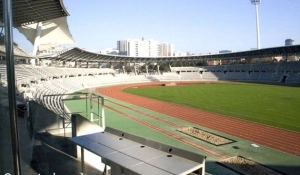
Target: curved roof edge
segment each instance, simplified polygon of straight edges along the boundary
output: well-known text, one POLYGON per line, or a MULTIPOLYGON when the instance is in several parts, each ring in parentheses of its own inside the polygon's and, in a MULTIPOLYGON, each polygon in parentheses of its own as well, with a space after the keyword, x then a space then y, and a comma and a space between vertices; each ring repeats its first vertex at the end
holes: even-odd
POLYGON ((67 10, 63 2, 63 0, 59 0, 62 8, 66 14, 66 16, 70 16, 70 15, 67 10))
POLYGON ((237 52, 218 54, 198 55, 184 56, 154 57, 135 57, 116 55, 110 55, 97 53, 84 50, 77 47, 72 48, 66 51, 60 53, 56 56, 52 57, 45 57, 40 59, 48 59, 58 61, 68 61, 91 62, 142 62, 146 63, 155 62, 165 62, 188 61, 206 60, 223 59, 232 59, 249 58, 253 58, 284 55, 300 54, 300 45, 294 45, 292 46, 287 46, 268 48, 253 50, 237 52))

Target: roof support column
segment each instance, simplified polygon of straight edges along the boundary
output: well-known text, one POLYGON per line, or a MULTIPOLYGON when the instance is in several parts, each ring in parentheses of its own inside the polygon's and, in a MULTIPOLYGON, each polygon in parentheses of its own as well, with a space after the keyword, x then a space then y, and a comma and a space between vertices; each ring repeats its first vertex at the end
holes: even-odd
POLYGON ((289 54, 284 54, 283 57, 285 62, 289 61, 288 60, 288 58, 289 54))
POLYGON ((157 62, 157 73, 160 75, 161 74, 159 69, 160 67, 160 66, 157 62))
POLYGON ((32 54, 34 58, 35 57, 36 57, 39 45, 40 39, 41 34, 42 22, 38 22, 36 28, 36 36, 34 41, 33 52, 32 54))
POLYGON ((146 74, 147 75, 149 75, 148 66, 148 64, 145 64, 146 74))
POLYGON ((124 63, 122 66, 123 74, 126 74, 125 67, 124 63))
POLYGON ((170 63, 169 61, 168 66, 171 73, 172 71, 171 67, 172 68, 171 66, 171 62, 170 63))
POLYGON ((110 62, 110 68, 113 69, 114 69, 114 66, 112 62, 110 62))
POLYGON ((134 65, 134 72, 136 76, 137 74, 137 67, 135 63, 134 65))
POLYGON ((37 62, 36 58, 39 45, 40 41, 40 37, 41 33, 42 22, 38 22, 36 28, 36 36, 34 41, 33 50, 32 54, 34 58, 30 61, 32 66, 34 66, 38 63, 37 62))

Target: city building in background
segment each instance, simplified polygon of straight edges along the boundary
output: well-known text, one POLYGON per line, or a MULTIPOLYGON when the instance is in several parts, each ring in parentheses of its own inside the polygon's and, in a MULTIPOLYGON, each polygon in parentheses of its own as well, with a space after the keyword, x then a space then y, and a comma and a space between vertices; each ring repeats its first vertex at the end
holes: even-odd
POLYGON ((128 45, 128 41, 131 39, 124 39, 126 40, 121 40, 117 41, 117 50, 118 50, 120 55, 127 55, 128 45))
POLYGON ((133 56, 142 57, 147 57, 166 56, 173 56, 173 44, 164 43, 160 43, 159 41, 152 39, 147 39, 141 38, 143 39, 129 39, 121 40, 117 41, 117 50, 119 51, 119 55, 133 56))
POLYGON ((174 53, 173 56, 187 56, 188 55, 187 52, 184 52, 178 51, 174 53))
POLYGON ((100 50, 99 53, 102 54, 118 55, 119 55, 119 50, 115 48, 105 48, 107 49, 100 50))
POLYGON ((173 44, 163 43, 159 45, 159 56, 172 56, 173 54, 173 44))
POLYGON ((293 39, 286 39, 285 42, 285 46, 290 46, 295 45, 295 40, 293 39))
POLYGON ((147 55, 147 51, 146 48, 147 50, 146 44, 147 42, 143 40, 137 39, 131 39, 130 41, 129 39, 127 46, 128 44, 127 51, 127 56, 137 56, 135 57, 149 56, 147 55))
POLYGON ((231 50, 220 50, 219 52, 220 54, 225 53, 230 53, 234 51, 231 50))

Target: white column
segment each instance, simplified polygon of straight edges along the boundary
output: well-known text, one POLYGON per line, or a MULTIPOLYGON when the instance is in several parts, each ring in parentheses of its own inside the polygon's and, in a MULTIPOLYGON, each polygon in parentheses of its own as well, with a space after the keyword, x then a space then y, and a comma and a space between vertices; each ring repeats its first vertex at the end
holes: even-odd
POLYGON ((134 65, 134 72, 136 76, 137 74, 137 67, 138 66, 134 65))
POLYGON ((147 76, 149 74, 148 71, 148 65, 145 65, 146 72, 147 76))
POLYGON ((126 74, 125 65, 123 65, 122 68, 124 74, 126 74))
POLYGON ((157 71, 160 76, 160 72, 159 67, 160 67, 157 63, 157 71))
POLYGON ((40 23, 37 23, 36 30, 36 37, 34 43, 33 50, 33 54, 32 52, 33 57, 36 57, 38 49, 40 38, 41 34, 42 22, 38 22, 40 23))

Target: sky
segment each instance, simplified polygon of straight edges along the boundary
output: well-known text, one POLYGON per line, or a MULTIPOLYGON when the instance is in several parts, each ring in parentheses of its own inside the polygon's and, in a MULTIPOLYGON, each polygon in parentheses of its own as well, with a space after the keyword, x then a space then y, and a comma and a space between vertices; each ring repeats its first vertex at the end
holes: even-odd
MULTIPOLYGON (((64 4, 67 10, 70 15, 67 19, 70 31, 76 43, 75 45, 67 47, 77 47, 95 51, 117 47, 117 41, 129 38, 138 39, 153 39, 162 42, 166 42, 174 45, 174 51, 190 52, 196 54, 213 53, 217 53, 221 50, 229 50, 238 51, 249 50, 257 47, 256 32, 256 27, 255 6, 250 4, 250 0, 63 0, 64 4)), ((265 48, 283 46, 285 39, 291 38, 295 40, 295 44, 300 44, 300 0, 263 0, 259 5, 259 20, 260 28, 261 48, 265 48)), ((26 38, 16 30, 14 30, 14 40, 27 51, 32 52, 32 44, 28 42, 26 38)))

